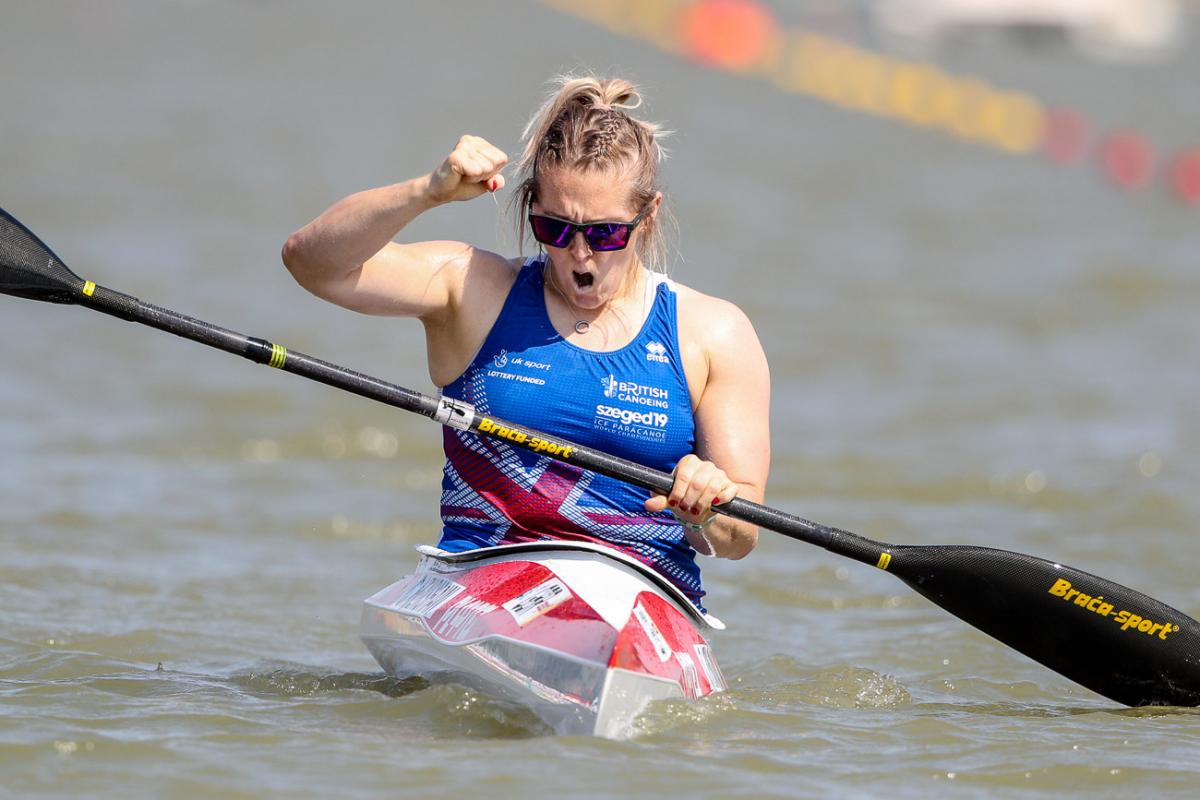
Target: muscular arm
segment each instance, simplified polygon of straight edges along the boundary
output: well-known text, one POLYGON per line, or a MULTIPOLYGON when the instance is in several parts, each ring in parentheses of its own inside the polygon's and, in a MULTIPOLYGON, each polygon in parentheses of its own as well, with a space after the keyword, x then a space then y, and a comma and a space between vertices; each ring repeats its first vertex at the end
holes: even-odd
POLYGON ((423 317, 447 306, 454 282, 447 266, 461 260, 469 247, 457 242, 430 242, 400 245, 391 241, 417 215, 439 204, 428 197, 428 176, 353 194, 341 200, 289 237, 282 251, 283 262, 301 286, 325 300, 365 313, 423 317))
MULTIPOLYGON (((770 463, 769 407, 770 385, 768 364, 751 322, 739 308, 725 301, 689 291, 680 304, 680 332, 685 348, 685 364, 695 403, 696 453, 681 460, 675 471, 676 483, 668 497, 651 499, 651 510, 669 505, 685 521, 704 521, 715 498, 727 503, 735 496, 760 503, 763 499, 770 463)), ((702 553, 710 544, 713 555, 735 559, 745 557, 757 543, 757 526, 718 514, 704 532, 704 539, 689 531, 689 540, 702 553)))
POLYGON ((431 376, 439 386, 451 380, 465 366, 494 317, 497 296, 502 299, 512 278, 511 264, 500 257, 459 242, 442 241, 401 244, 391 240, 420 213, 447 202, 470 199, 504 186, 500 172, 507 156, 480 138, 465 136, 434 173, 400 183, 359 192, 342 199, 286 240, 281 258, 298 283, 318 297, 361 313, 417 317, 425 324, 431 376))

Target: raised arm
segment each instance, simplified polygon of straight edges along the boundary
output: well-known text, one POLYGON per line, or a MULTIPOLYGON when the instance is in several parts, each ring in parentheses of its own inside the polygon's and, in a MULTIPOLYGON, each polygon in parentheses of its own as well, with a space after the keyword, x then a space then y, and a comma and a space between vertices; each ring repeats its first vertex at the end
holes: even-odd
POLYGON ((321 298, 353 310, 371 314, 411 316, 429 320, 450 309, 462 291, 467 267, 476 261, 489 259, 464 243, 443 241, 399 244, 391 240, 418 215, 446 202, 471 199, 504 186, 501 171, 508 156, 482 138, 465 135, 436 170, 422 177, 353 194, 339 201, 290 237, 281 252, 285 265, 302 286, 321 298))

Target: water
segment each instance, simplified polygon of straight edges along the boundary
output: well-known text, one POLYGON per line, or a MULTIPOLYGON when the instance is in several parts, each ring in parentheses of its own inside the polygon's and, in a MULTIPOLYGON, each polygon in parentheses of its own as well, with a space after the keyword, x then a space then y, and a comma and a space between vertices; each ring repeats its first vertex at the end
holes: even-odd
MULTIPOLYGON (((198 2, 113 2, 8 7, 0 37, 1 201, 82 275, 144 299, 427 391, 419 325, 351 316, 306 296, 278 265, 285 236, 343 193, 429 170, 464 131, 510 148, 550 73, 582 63, 620 67, 649 86, 651 113, 677 131, 666 176, 683 232, 679 280, 735 301, 752 317, 772 363, 774 459, 769 504, 892 542, 985 544, 1061 560, 1129 585, 1200 617, 1192 557, 1200 467, 1197 216, 1156 189, 1126 197, 1087 168, 1059 169, 817 104, 758 79, 715 72, 536 4, 439 5, 198 2)), ((632 742, 550 737, 529 713, 450 685, 384 678, 355 636, 360 600, 409 569, 412 545, 433 539, 440 438, 430 422, 83 310, 0 297, 0 793, 18 796, 441 797, 480 789, 501 796, 1115 797, 1190 793, 1200 772, 1200 719, 1190 710, 1123 710, 992 642, 882 574, 768 533, 748 561, 706 564, 710 606, 731 628, 715 640, 732 691, 697 704, 661 704, 646 713, 632 742)), ((1030 53, 1003 39, 948 54, 947 68, 1079 107, 1105 126, 1134 126, 1174 148, 1195 140, 1194 48, 1156 65, 1100 66, 1059 50, 1030 53)), ((493 203, 478 202, 432 213, 411 226, 413 237, 463 239, 508 252, 514 247, 493 203)))

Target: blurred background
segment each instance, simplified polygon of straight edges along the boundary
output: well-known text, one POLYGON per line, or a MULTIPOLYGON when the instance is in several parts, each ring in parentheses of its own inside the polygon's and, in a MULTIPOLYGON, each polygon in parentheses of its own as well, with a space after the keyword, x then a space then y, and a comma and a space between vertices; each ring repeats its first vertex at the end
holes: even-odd
MULTIPOLYGON (((1060 560, 1126 584, 1200 617, 1194 567, 1200 447, 1197 305, 1200 300, 1200 4, 1178 0, 629 0, 406 3, 257 0, 6 1, 0 11, 0 202, 80 275, 142 299, 428 392, 419 324, 354 316, 306 295, 279 264, 285 237, 344 194, 431 171, 464 132, 483 136, 510 152, 553 75, 581 68, 630 77, 645 90, 644 116, 673 130, 663 181, 681 228, 674 278, 739 304, 754 322, 772 365, 773 466, 768 504, 890 542, 984 544, 1060 560)), ((17 794, 84 794, 430 796, 486 785, 502 795, 555 791, 574 796, 925 796, 954 787, 963 796, 1120 796, 1194 788, 1198 721, 1189 713, 1125 712, 997 645, 880 574, 769 533, 747 561, 705 563, 709 607, 731 626, 715 645, 734 690, 708 705, 654 709, 635 743, 539 739, 536 722, 458 687, 386 682, 355 637, 359 602, 412 566, 411 545, 435 539, 441 436, 429 422, 97 314, 1 297, 0 326, 0 785, 17 794), (547 753, 569 769, 542 774, 547 753), (638 766, 614 776, 614 757, 638 766)), ((436 210, 412 223, 405 237, 458 239, 509 254, 520 251, 502 196, 436 210)))

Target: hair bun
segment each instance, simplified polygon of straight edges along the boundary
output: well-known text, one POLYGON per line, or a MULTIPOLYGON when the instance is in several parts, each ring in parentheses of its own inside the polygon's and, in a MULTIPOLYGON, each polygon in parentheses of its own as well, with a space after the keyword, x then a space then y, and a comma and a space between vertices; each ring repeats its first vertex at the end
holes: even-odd
POLYGON ((625 110, 634 110, 642 105, 642 97, 635 87, 620 79, 614 79, 604 87, 611 96, 606 102, 608 106, 625 110))

